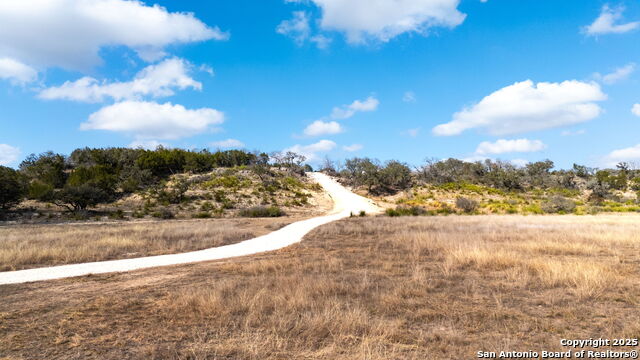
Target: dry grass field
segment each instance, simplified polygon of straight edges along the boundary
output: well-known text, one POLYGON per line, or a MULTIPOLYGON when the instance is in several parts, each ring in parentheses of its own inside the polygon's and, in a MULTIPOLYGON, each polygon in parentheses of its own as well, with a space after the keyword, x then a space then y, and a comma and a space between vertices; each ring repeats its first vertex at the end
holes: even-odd
POLYGON ((50 225, 25 225, 0 227, 0 271, 7 271, 46 266, 117 259, 184 252, 220 246, 238 242, 268 233, 299 219, 295 218, 270 219, 217 219, 211 220, 130 222, 94 224, 89 223, 50 225))
POLYGON ((353 218, 324 226, 311 233, 301 244, 277 252, 249 258, 33 284, 0 287, 0 356, 10 359, 127 359, 472 359, 477 351, 569 350, 560 346, 560 339, 640 337, 640 217, 633 215, 537 217, 507 216, 390 218, 353 218))

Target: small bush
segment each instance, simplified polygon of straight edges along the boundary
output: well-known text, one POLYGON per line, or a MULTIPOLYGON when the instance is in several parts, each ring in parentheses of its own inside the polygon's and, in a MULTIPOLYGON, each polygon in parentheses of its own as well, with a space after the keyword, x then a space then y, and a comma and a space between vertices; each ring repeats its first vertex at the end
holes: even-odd
POLYGON ((541 207, 537 204, 531 204, 529 205, 528 205, 523 208, 523 212, 526 213, 536 214, 540 215, 545 213, 544 212, 541 207))
POLYGON ((475 212, 478 207, 478 202, 472 199, 467 198, 463 197, 458 197, 456 201, 456 207, 466 213, 471 213, 475 212))
POLYGON ((215 209, 215 208, 212 203, 211 203, 207 201, 202 204, 200 209, 204 212, 207 212, 215 209))
POLYGON ((266 207, 264 206, 257 206, 255 207, 248 208, 240 211, 239 215, 243 217, 259 218, 264 217, 280 217, 286 215, 279 207, 275 206, 266 207))
POLYGON ((193 213, 192 218, 197 219, 205 219, 210 218, 212 217, 211 213, 207 212, 200 212, 195 214, 194 215, 193 213))
POLYGON ((541 209, 546 213, 552 213, 550 214, 561 213, 565 214, 567 213, 571 213, 575 210, 576 206, 575 202, 569 199, 559 196, 553 196, 541 205, 541 209))
POLYGON ((386 209, 386 215, 391 217, 408 216, 417 216, 426 215, 427 211, 424 208, 416 206, 408 207, 400 206, 395 209, 386 209))
POLYGON ((153 213, 152 214, 153 217, 163 219, 173 219, 175 216, 172 211, 166 208, 161 208, 161 209, 153 213))
POLYGON ((118 220, 122 220, 126 218, 125 217, 123 210, 119 209, 118 210, 110 213, 109 216, 110 219, 118 220))

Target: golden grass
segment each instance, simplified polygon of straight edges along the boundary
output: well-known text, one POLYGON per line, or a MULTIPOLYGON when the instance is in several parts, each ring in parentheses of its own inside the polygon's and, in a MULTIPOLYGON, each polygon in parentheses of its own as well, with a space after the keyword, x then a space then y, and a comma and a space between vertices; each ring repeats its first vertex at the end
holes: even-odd
POLYGON ((220 246, 244 240, 269 232, 293 220, 254 219, 250 220, 230 220, 216 219, 210 220, 116 223, 94 224, 42 225, 0 227, 0 271, 7 271, 53 265, 96 261, 184 252, 220 246))
POLYGON ((638 264, 640 260, 639 217, 495 217, 387 218, 353 218, 324 226, 311 233, 302 244, 284 250, 249 258, 39 284, 1 287, 0 306, 0 354, 19 358, 190 359, 472 359, 477 351, 562 350, 560 339, 640 337, 640 296, 638 264))

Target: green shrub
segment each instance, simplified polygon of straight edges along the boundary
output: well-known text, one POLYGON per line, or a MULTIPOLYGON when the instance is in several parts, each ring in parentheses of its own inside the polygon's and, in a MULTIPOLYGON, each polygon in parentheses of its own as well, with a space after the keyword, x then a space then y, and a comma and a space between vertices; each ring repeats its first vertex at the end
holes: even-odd
POLYGON ((543 203, 542 202, 541 209, 546 213, 552 213, 550 214, 559 213, 564 214, 571 213, 575 210, 576 206, 575 202, 569 199, 567 199, 561 196, 554 196, 549 199, 543 203))
POLYGON ((161 209, 153 213, 152 214, 153 217, 163 219, 171 219, 175 218, 175 216, 172 211, 166 208, 161 208, 161 209))
POLYGON ((211 203, 207 201, 202 204, 200 208, 203 212, 207 212, 213 210, 215 207, 211 203))
POLYGON ((424 208, 416 206, 409 207, 403 206, 399 206, 394 209, 386 209, 386 215, 391 217, 408 216, 418 216, 425 215, 428 213, 424 208))
POLYGON ((239 214, 239 215, 243 217, 257 218, 268 217, 280 217, 286 215, 279 207, 275 206, 266 207, 262 206, 250 207, 252 208, 242 209, 239 214))
POLYGON ((199 219, 205 219, 210 218, 212 217, 211 213, 207 212, 200 212, 192 215, 192 218, 199 219))
POLYGON ((18 172, 8 167, 0 166, 0 209, 7 209, 18 204, 22 199, 25 194, 25 188, 24 183, 18 172))
POLYGON ((121 220, 125 219, 125 216, 123 210, 119 209, 115 211, 110 213, 109 216, 110 219, 121 220))
POLYGON ((526 213, 539 214, 537 215, 544 214, 544 212, 540 206, 541 205, 535 204, 531 204, 529 205, 528 205, 523 208, 523 212, 526 213))
POLYGON ((478 202, 472 199, 467 198, 463 197, 458 197, 456 201, 456 207, 466 213, 471 213, 475 212, 478 207, 478 202))

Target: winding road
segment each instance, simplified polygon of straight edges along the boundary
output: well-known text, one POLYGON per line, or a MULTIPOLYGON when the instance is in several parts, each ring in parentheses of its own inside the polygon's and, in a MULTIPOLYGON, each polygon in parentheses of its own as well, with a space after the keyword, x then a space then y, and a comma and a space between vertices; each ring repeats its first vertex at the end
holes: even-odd
POLYGON ((0 285, 25 283, 83 276, 95 274, 122 272, 158 267, 217 260, 249 255, 278 250, 299 242, 307 233, 320 226, 347 217, 352 213, 356 214, 362 211, 372 214, 378 213, 382 210, 368 199, 353 193, 325 174, 319 173, 310 173, 309 176, 322 186, 331 197, 334 202, 334 208, 329 215, 309 219, 291 224, 277 231, 259 237, 234 244, 203 250, 184 253, 118 260, 67 265, 0 273, 0 285))

